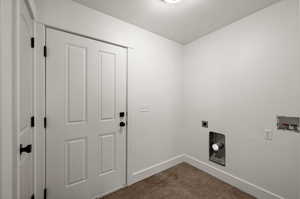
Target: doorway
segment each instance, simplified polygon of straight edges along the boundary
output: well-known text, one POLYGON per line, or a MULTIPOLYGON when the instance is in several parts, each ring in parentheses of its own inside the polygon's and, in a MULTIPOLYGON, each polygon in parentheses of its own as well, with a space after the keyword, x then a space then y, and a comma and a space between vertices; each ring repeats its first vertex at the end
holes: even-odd
POLYGON ((127 73, 127 49, 122 47, 95 40, 74 34, 50 28, 46 28, 47 55, 46 60, 46 116, 47 120, 46 137, 46 175, 47 197, 51 199, 64 198, 80 199, 87 198, 95 198, 106 194, 123 187, 126 183, 126 139, 127 131, 126 127, 127 107, 126 91, 127 73))

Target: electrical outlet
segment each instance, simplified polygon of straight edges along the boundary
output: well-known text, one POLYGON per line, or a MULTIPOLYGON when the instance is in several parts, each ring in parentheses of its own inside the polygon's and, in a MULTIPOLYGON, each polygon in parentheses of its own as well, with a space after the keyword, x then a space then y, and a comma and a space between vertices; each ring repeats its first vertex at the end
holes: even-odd
POLYGON ((148 104, 143 104, 141 105, 140 106, 139 111, 142 112, 150 112, 150 105, 148 104))
POLYGON ((273 140, 273 131, 270 129, 265 129, 265 140, 269 141, 273 140))

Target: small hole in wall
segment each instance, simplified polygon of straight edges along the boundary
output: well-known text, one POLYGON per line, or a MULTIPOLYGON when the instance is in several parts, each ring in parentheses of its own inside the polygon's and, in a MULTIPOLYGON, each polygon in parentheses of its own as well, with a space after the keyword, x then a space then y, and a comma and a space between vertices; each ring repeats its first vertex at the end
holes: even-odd
POLYGON ((204 128, 208 128, 208 121, 202 121, 202 127, 204 128))

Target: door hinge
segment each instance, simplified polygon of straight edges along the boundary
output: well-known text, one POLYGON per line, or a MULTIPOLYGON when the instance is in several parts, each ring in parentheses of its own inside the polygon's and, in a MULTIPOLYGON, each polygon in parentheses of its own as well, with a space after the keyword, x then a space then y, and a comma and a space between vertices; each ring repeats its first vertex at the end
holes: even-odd
POLYGON ((34 193, 31 197, 31 199, 35 199, 34 193))
POLYGON ((20 155, 22 155, 24 153, 31 153, 32 151, 32 145, 31 144, 26 146, 27 147, 23 147, 23 144, 20 144, 20 155))
POLYGON ((47 57, 47 46, 45 44, 44 49, 44 57, 47 57))
POLYGON ((35 127, 35 117, 33 115, 30 120, 30 124, 31 128, 35 127))
POLYGON ((34 48, 35 46, 35 38, 33 36, 30 40, 31 44, 31 48, 34 48))
POLYGON ((44 117, 44 128, 47 128, 47 119, 48 118, 44 117))
POLYGON ((47 199, 47 188, 44 188, 44 199, 47 199))

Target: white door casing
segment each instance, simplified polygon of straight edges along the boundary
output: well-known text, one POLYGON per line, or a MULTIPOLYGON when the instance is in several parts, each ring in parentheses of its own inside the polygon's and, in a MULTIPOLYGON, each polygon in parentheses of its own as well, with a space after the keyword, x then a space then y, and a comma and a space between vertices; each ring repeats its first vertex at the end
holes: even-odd
POLYGON ((46 115, 47 119, 46 140, 46 184, 48 191, 48 199, 72 199, 93 198, 110 192, 124 186, 126 182, 126 127, 120 127, 120 122, 126 121, 126 116, 120 117, 119 112, 126 112, 126 83, 127 49, 57 30, 47 28, 46 33, 47 52, 46 65, 46 115))
POLYGON ((31 123, 32 118, 34 115, 34 51, 31 45, 31 39, 33 36, 34 29, 33 20, 30 14, 30 11, 24 0, 19 1, 18 20, 18 53, 19 57, 17 66, 17 131, 19 150, 22 148, 28 149, 18 156, 18 188, 19 186, 18 194, 18 198, 23 199, 30 199, 34 193, 34 172, 33 139, 34 128, 31 123))

